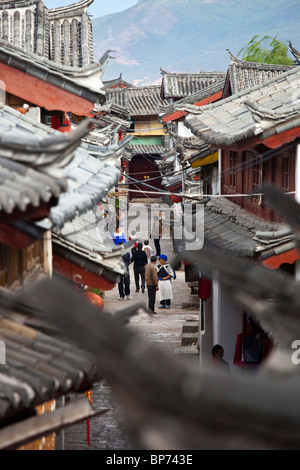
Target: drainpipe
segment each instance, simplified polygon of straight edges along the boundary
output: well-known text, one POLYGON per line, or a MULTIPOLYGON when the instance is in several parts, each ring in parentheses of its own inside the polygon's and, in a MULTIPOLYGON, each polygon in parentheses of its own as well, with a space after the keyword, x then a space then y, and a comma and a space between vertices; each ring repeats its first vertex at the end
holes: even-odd
MULTIPOLYGON (((220 301, 221 288, 219 280, 218 272, 215 272, 213 278, 212 284, 213 288, 212 306, 213 334, 213 345, 220 344, 221 338, 220 339, 221 317, 221 299, 220 301)), ((221 161, 221 148, 218 151, 218 173, 217 177, 218 179, 216 187, 217 194, 221 195, 221 166, 222 168, 221 161)))
POLYGON ((213 312, 213 346, 216 344, 220 344, 220 322, 221 318, 220 309, 220 288, 219 277, 217 272, 215 272, 214 275, 212 283, 213 287, 213 306, 212 304, 213 312))

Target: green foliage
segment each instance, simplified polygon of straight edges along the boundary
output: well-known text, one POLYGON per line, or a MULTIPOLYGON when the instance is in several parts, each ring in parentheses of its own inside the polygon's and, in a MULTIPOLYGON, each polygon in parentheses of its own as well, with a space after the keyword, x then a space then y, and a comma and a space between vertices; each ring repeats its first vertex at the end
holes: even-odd
POLYGON ((256 62, 261 63, 276 64, 287 65, 293 65, 293 61, 288 55, 288 46, 283 43, 277 39, 277 35, 273 38, 267 35, 261 38, 259 35, 255 35, 249 42, 247 46, 241 49, 238 54, 238 58, 242 53, 242 59, 246 61, 256 62))
POLYGON ((98 288, 90 287, 89 287, 88 291, 95 294, 100 295, 98 296, 103 297, 105 291, 102 290, 98 288))

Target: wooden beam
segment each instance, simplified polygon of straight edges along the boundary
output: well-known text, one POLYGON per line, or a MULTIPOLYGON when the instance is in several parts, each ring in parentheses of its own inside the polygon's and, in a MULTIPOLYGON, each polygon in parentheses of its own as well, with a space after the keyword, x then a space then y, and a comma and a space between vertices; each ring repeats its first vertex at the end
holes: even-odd
POLYGON ((93 116, 94 103, 88 100, 63 89, 46 82, 0 62, 0 71, 1 81, 4 82, 6 89, 4 90, 26 101, 34 104, 49 111, 60 110, 60 111, 71 112, 80 116, 93 116))
MULTIPOLYGON (((53 255, 53 271, 58 274, 78 284, 85 284, 91 287, 96 287, 106 291, 112 290, 115 286, 117 281, 113 282, 105 278, 105 276, 89 271, 88 268, 82 267, 77 264, 70 259, 66 259, 54 252, 53 255)), ((102 267, 98 266, 100 272, 101 268, 102 267)), ((71 258, 72 256, 70 251, 69 253, 71 258)), ((84 265, 84 256, 82 259, 84 265)))
POLYGON ((299 137, 300 133, 300 128, 298 125, 298 127, 288 130, 279 134, 275 134, 264 139, 263 142, 267 147, 274 149, 281 147, 284 144, 292 142, 297 138, 299 137))
POLYGON ((221 90, 221 91, 202 100, 195 103, 193 104, 196 106, 203 106, 209 104, 210 104, 221 99, 223 94, 223 90, 221 90))
POLYGON ((292 249, 288 251, 280 254, 274 255, 264 260, 263 260, 262 264, 266 267, 270 269, 277 269, 283 264, 292 264, 296 261, 300 259, 300 252, 296 249, 292 249))
POLYGON ((17 228, 7 224, 0 224, 0 243, 4 244, 13 248, 21 250, 25 249, 32 244, 37 239, 30 236, 21 230, 17 229, 17 228))
POLYGON ((59 409, 53 412, 37 416, 32 417, 28 419, 4 428, 0 432, 0 450, 13 450, 20 446, 33 441, 39 438, 70 426, 78 422, 98 416, 108 411, 108 409, 104 409, 93 411, 88 401, 86 400, 82 400, 80 401, 59 409))
MULTIPOLYGON (((222 98, 223 91, 221 91, 204 99, 200 101, 193 103, 193 105, 198 106, 202 106, 213 103, 213 102, 217 101, 222 98)), ((180 119, 180 118, 185 117, 188 113, 184 111, 177 110, 169 115, 164 117, 162 120, 163 122, 167 122, 180 119)), ((174 106, 176 107, 176 102, 174 106)))
POLYGON ((8 213, 3 210, 0 211, 0 215, 1 223, 11 223, 16 222, 22 220, 36 221, 41 220, 49 216, 50 211, 56 200, 52 199, 49 203, 41 202, 39 206, 35 207, 32 205, 28 205, 25 211, 22 211, 16 207, 11 214, 8 213))

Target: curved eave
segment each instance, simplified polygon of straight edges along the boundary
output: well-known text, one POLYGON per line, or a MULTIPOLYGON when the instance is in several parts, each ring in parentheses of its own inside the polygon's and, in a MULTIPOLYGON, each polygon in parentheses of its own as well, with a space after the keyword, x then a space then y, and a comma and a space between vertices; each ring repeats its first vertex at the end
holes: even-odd
POLYGON ((0 63, 0 70, 2 81, 5 83, 6 91, 22 99, 26 102, 29 102, 46 109, 50 111, 59 110, 73 113, 80 116, 92 116, 95 104, 100 100, 100 95, 97 96, 89 91, 85 90, 74 82, 71 82, 66 79, 59 79, 53 75, 47 74, 46 79, 36 77, 33 69, 26 72, 3 63, 0 63))
POLYGON ((75 17, 79 10, 86 9, 95 1, 93 0, 83 0, 81 1, 77 2, 66 6, 48 9, 48 13, 50 18, 58 16, 67 14, 68 13, 72 13, 75 17))

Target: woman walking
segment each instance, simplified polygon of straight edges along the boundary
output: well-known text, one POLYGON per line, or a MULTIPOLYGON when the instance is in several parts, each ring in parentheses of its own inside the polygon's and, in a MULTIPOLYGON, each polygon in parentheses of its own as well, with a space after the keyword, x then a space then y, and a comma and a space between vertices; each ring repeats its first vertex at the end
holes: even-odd
POLYGON ((159 308, 165 308, 170 309, 171 301, 173 298, 171 281, 174 277, 174 273, 172 268, 167 262, 167 256, 162 253, 159 257, 159 263, 157 266, 158 275, 159 279, 159 299, 161 304, 159 308))

